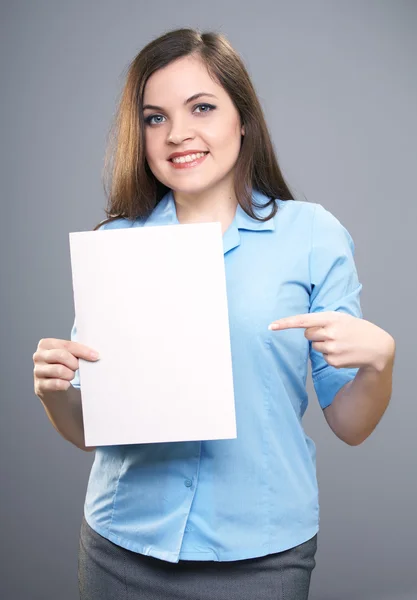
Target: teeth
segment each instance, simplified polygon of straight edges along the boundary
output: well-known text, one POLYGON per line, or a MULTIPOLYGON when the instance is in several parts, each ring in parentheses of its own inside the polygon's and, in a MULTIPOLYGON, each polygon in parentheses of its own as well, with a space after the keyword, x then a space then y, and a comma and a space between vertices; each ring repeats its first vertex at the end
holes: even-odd
POLYGON ((179 163, 190 162, 207 154, 209 152, 204 152, 202 153, 192 154, 184 156, 178 157, 172 159, 172 162, 179 163))

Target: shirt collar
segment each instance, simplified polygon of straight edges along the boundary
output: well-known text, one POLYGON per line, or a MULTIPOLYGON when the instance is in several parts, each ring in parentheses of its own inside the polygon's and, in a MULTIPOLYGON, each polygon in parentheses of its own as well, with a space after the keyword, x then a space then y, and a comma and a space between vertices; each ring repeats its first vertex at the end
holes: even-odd
MULTIPOLYGON (((263 222, 255 220, 247 214, 238 203, 234 219, 223 237, 224 253, 241 244, 239 230, 264 231, 273 231, 275 227, 273 218, 263 222)), ((172 190, 169 190, 156 206, 143 225, 146 226, 171 225, 179 224, 177 217, 174 196, 172 190)), ((252 200, 257 204, 263 205, 269 201, 269 198, 258 190, 252 189, 252 200)), ((267 216, 271 211, 271 206, 264 208, 254 208, 254 212, 261 217, 267 216)))
MULTIPOLYGON (((244 210, 238 203, 235 218, 236 225, 238 229, 243 229, 255 231, 273 231, 275 227, 273 218, 263 222, 252 218, 244 210)), ((258 204, 264 205, 269 202, 270 198, 258 190, 254 189, 252 191, 252 201, 258 204)), ((257 216, 264 217, 271 213, 271 205, 263 208, 254 208, 254 211, 257 216)))
MULTIPOLYGON (((167 194, 161 199, 145 222, 143 226, 156 225, 166 225, 179 224, 177 217, 174 196, 172 190, 169 190, 167 194)), ((271 231, 275 229, 273 218, 263 222, 255 220, 245 212, 239 204, 238 204, 233 222, 238 229, 255 230, 267 230, 271 231)), ((269 198, 255 188, 252 192, 252 199, 255 203, 263 205, 269 201, 269 198)), ((265 217, 271 212, 271 206, 264 208, 257 208, 253 210, 258 216, 265 217)))

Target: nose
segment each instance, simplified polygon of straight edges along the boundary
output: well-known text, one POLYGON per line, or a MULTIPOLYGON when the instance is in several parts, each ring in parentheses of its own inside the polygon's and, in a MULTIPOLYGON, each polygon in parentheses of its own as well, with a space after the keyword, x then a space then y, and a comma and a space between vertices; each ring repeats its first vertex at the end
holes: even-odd
POLYGON ((168 141, 169 143, 173 143, 177 145, 182 143, 183 141, 193 139, 193 136, 188 134, 183 134, 175 132, 176 133, 171 133, 168 137, 168 141))
POLYGON ((172 126, 168 134, 167 141, 171 143, 180 144, 184 141, 189 139, 193 139, 194 135, 190 130, 187 124, 183 122, 177 120, 172 126))

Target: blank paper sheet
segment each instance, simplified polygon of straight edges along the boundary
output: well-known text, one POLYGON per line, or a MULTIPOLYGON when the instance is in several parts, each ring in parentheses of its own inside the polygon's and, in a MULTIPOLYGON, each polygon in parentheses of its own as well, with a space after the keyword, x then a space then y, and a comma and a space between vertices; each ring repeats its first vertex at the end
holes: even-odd
POLYGON ((100 360, 92 362, 79 359, 79 370, 86 446, 93 446, 178 441, 228 439, 237 438, 226 284, 221 224, 217 222, 78 232, 69 233, 77 337, 77 341, 95 349, 100 353, 100 360))

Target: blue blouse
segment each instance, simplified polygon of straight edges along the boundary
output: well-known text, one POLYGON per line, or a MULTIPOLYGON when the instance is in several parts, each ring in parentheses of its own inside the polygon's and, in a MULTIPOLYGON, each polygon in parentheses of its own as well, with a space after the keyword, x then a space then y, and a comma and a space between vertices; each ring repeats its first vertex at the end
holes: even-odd
MULTIPOLYGON (((302 418, 308 403, 306 388, 307 362, 310 356, 314 388, 321 408, 327 407, 343 385, 355 377, 358 368, 336 368, 330 365, 305 337, 303 327, 271 332, 267 326, 274 320, 291 315, 323 311, 340 311, 362 318, 360 299, 361 287, 354 261, 354 246, 351 236, 335 216, 320 204, 297 200, 284 201, 277 198, 278 210, 274 218, 262 223, 248 216, 239 205, 232 223, 223 236, 237 430, 237 439, 106 446, 97 447, 89 479, 84 508, 85 519, 96 532, 126 549, 175 563, 181 560, 231 561, 261 556, 291 548, 312 538, 319 530, 319 512, 315 444, 304 432, 302 418)), ((121 218, 100 227, 106 229, 178 224, 173 193, 169 190, 147 219, 128 220, 121 218)), ((269 199, 254 188, 253 200, 264 204, 269 199)), ((79 371, 71 382, 74 387, 80 387, 79 371)), ((75 320, 70 339, 78 339, 75 320)), ((255 211, 264 216, 270 212, 268 208, 255 211)))

